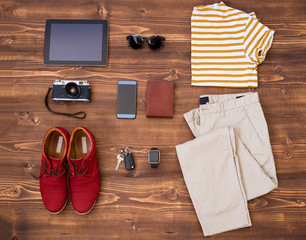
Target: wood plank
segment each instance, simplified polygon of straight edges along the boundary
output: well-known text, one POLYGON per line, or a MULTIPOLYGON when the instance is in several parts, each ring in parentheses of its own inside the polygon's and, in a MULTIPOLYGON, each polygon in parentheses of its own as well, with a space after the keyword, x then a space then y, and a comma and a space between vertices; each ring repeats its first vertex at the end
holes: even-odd
POLYGON ((305 76, 306 48, 305 20, 306 2, 298 0, 274 1, 223 1, 229 6, 248 12, 255 12, 258 19, 267 26, 275 31, 274 41, 266 59, 258 68, 259 76, 259 87, 255 89, 237 89, 190 86, 190 17, 194 6, 212 3, 207 1, 175 0, 153 0, 149 1, 129 0, 124 1, 114 0, 37 1, 1 0, 0 7, 0 203, 0 239, 40 239, 176 239, 204 239, 203 234, 185 184, 174 146, 194 138, 183 118, 182 114, 198 106, 198 97, 203 94, 222 94, 258 91, 268 126, 280 187, 261 197, 249 201, 248 206, 253 226, 216 235, 213 239, 306 239, 306 158, 305 145, 306 91, 305 76), (50 215, 43 205, 39 191, 40 149, 42 139, 46 131, 53 126, 62 126, 70 131, 79 124, 87 127, 95 134, 101 177, 100 194, 96 205, 90 214, 81 217, 73 211, 71 203, 59 215, 50 215), (104 67, 43 66, 43 57, 45 20, 52 18, 77 19, 110 19, 109 50, 109 65, 104 67), (46 110, 43 101, 47 89, 55 79, 86 79, 92 84, 92 101, 88 103, 55 103, 50 100, 50 106, 55 109, 72 112, 82 110, 89 114, 85 120, 70 119, 63 116, 53 115, 46 110), (175 81, 174 114, 173 119, 160 119, 146 118, 146 84, 148 80, 163 80, 175 81), (137 119, 130 121, 116 119, 117 80, 138 80, 137 119), (125 36, 133 33, 147 36, 158 34, 166 37, 165 47, 155 53, 146 47, 138 52, 128 48, 125 36), (127 145, 132 147, 137 169, 128 173, 122 165, 118 171, 114 171, 117 149, 127 145), (148 149, 156 145, 161 151, 162 161, 158 169, 151 169, 147 161, 148 149))

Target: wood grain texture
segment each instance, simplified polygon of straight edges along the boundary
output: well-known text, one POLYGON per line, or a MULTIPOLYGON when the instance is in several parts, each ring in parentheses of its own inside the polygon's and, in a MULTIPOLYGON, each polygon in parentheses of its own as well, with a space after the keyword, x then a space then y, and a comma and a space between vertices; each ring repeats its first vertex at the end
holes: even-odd
POLYGON ((264 196, 249 201, 249 209, 253 226, 213 236, 214 239, 306 239, 306 126, 306 84, 305 80, 306 32, 306 2, 302 0, 272 1, 259 0, 253 1, 224 1, 227 5, 248 12, 254 12, 261 21, 276 32, 273 44, 264 63, 259 66, 259 87, 251 90, 190 86, 190 19, 193 6, 214 3, 209 1, 173 0, 104 0, 64 0, 60 1, 40 0, 1 0, 0 5, 0 200, 0 240, 17 239, 24 240, 53 239, 204 239, 203 234, 186 187, 175 151, 174 146, 194 138, 183 119, 183 113, 197 106, 199 95, 258 91, 269 128, 270 135, 279 181, 279 188, 264 196), (45 210, 39 191, 40 147, 45 131, 54 126, 61 126, 70 131, 77 125, 84 125, 92 131, 96 138, 101 177, 100 196, 92 212, 84 216, 76 215, 70 202, 63 212, 57 215, 51 215, 45 210), (51 18, 76 19, 110 19, 109 42, 109 64, 105 67, 43 66, 44 21, 51 18), (51 107, 64 111, 86 110, 88 116, 84 121, 50 114, 44 107, 43 99, 48 87, 56 79, 86 79, 92 84, 92 103, 51 103, 51 107), (174 114, 173 119, 149 119, 145 117, 146 103, 146 81, 163 79, 175 81, 174 114), (118 80, 138 80, 137 119, 131 120, 116 120, 116 88, 118 80), (155 34, 164 35, 167 40, 164 48, 155 53, 146 47, 138 52, 128 48, 125 36, 134 33, 149 36, 155 34), (114 171, 116 150, 127 145, 133 148, 136 167, 134 171, 128 172, 121 166, 118 172, 114 171), (158 169, 151 169, 147 161, 147 151, 154 145, 161 150, 161 163, 158 169))

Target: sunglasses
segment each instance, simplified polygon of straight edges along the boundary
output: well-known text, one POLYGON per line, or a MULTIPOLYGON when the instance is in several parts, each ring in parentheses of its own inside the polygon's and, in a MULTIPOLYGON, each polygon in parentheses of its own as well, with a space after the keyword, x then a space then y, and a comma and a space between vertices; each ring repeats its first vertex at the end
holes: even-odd
POLYGON ((165 38, 161 36, 155 35, 152 36, 148 38, 144 38, 138 35, 130 35, 125 38, 129 41, 129 47, 133 48, 134 49, 140 49, 146 41, 148 42, 148 46, 153 50, 157 50, 164 46, 164 44, 165 38))

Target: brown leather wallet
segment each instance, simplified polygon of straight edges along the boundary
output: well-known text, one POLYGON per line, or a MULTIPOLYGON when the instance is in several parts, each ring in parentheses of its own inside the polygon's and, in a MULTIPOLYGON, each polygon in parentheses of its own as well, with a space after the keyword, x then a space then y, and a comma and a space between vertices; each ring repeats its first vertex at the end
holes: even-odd
POLYGON ((166 117, 170 118, 173 117, 173 100, 174 82, 166 81, 148 81, 147 84, 147 111, 146 116, 149 117, 166 117))

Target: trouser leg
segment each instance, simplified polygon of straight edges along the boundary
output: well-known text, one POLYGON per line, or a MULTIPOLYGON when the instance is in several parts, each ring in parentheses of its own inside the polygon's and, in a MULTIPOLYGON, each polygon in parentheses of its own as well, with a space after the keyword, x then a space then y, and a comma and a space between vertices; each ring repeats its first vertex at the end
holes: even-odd
POLYGON ((234 131, 228 128, 221 128, 187 142, 176 147, 179 160, 187 187, 205 236, 211 235, 239 228, 246 227, 251 225, 246 199, 244 192, 240 174, 238 159, 235 155, 235 150, 236 146, 235 142, 234 131))

